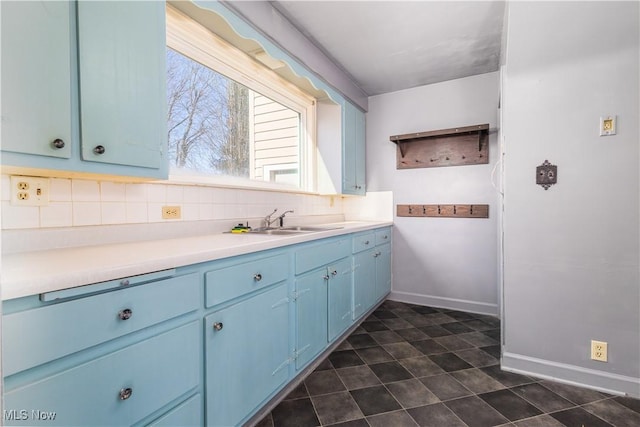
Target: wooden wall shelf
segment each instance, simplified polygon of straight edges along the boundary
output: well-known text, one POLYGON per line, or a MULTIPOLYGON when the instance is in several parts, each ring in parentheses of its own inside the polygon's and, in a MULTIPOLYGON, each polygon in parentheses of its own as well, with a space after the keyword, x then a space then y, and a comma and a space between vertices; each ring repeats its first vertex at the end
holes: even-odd
POLYGON ((397 217, 436 217, 459 218, 489 218, 489 204, 455 204, 427 205, 417 205, 419 204, 405 205, 399 204, 397 207, 397 217))
POLYGON ((390 136, 390 140, 397 145, 397 169, 404 169, 483 164, 489 163, 489 123, 463 127, 390 136))

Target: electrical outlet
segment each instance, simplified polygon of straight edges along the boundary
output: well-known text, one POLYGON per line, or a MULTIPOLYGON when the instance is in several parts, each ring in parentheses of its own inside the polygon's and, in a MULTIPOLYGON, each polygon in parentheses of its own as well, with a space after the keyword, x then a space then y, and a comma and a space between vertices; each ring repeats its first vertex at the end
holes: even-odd
POLYGON ((591 340, 591 359, 604 362, 607 362, 608 358, 608 346, 607 342, 591 340))
POLYGON ((165 219, 180 219, 181 217, 181 207, 179 206, 163 206, 162 209, 162 218, 165 219))
POLYGON ((11 204, 19 206, 45 206, 49 204, 50 184, 49 178, 21 176, 10 176, 11 196, 11 204))
POLYGON ((610 116, 612 115, 608 116, 600 117, 600 136, 605 136, 616 135, 616 115, 610 116))

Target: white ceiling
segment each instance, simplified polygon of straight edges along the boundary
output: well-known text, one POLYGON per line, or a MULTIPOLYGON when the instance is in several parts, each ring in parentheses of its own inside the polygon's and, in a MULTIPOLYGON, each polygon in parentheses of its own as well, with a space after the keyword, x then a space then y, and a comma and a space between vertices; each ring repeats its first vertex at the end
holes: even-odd
POLYGON ((354 82, 370 96, 404 89, 498 70, 500 54, 505 1, 302 1, 272 1, 273 6, 346 72, 353 78, 354 82))

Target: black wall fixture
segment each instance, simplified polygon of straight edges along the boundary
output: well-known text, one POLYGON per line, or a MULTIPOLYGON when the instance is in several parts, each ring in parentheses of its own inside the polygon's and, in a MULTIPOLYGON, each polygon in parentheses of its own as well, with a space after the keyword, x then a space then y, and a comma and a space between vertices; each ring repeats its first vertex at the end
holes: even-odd
POLYGON ((536 167, 536 184, 541 185, 546 191, 552 185, 557 183, 557 166, 552 164, 546 159, 541 165, 536 167))

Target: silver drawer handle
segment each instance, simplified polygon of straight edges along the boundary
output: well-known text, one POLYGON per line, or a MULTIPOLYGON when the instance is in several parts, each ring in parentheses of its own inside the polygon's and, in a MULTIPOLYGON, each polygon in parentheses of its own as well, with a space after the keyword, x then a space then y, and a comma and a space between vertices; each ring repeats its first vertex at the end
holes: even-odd
POLYGON ((262 279, 262 275, 259 273, 258 273, 254 275, 254 281, 261 281, 262 279))
POLYGON ((127 320, 132 317, 133 312, 132 311, 132 310, 128 308, 120 311, 119 311, 118 315, 119 319, 123 320, 127 320))
POLYGON ((367 241, 364 242, 365 245, 368 245, 370 243, 368 239, 367 241))
POLYGON ((58 138, 57 138, 52 142, 52 146, 56 149, 61 149, 65 147, 65 143, 62 139, 58 138))
POLYGON ((126 400, 130 398, 132 394, 132 388, 124 388, 120 390, 119 395, 119 399, 122 400, 126 400))
POLYGON ((385 239, 388 239, 388 237, 389 236, 385 235, 384 234, 383 239, 387 240, 385 239))
POLYGON ((215 322, 213 325, 213 329, 216 331, 218 331, 222 330, 224 326, 222 322, 215 322))

